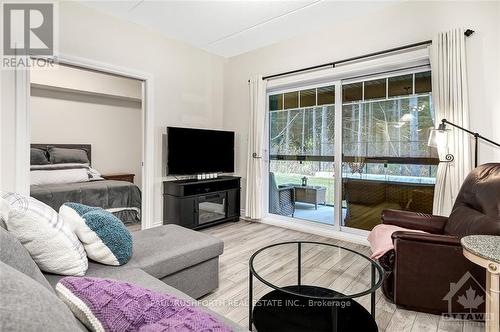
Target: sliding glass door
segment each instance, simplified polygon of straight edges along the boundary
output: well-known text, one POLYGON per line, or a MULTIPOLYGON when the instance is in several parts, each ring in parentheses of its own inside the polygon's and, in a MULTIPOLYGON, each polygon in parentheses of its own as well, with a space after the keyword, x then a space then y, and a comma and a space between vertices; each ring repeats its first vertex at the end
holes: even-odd
POLYGON ((268 104, 269 148, 269 172, 268 213, 298 219, 336 226, 345 230, 356 229, 368 231, 380 222, 380 214, 383 209, 390 208, 431 213, 436 170, 438 161, 436 150, 427 146, 428 131, 434 127, 435 120, 432 103, 430 70, 409 71, 362 79, 345 81, 269 94, 268 104), (339 143, 340 159, 339 174, 335 174, 335 143, 339 143), (341 132, 337 137, 340 142, 335 142, 335 122, 341 132))
POLYGON ((434 127, 434 113, 432 105, 430 71, 424 71, 371 80, 366 80, 343 84, 342 125, 342 195, 348 208, 346 217, 341 221, 343 226, 369 231, 380 222, 381 212, 385 209, 396 209, 427 213, 432 213, 432 207, 436 170, 438 161, 436 149, 427 146, 430 129, 434 127))
POLYGON ((334 161, 335 89, 333 85, 323 86, 269 95, 269 213, 317 222, 323 224, 334 225, 334 161))

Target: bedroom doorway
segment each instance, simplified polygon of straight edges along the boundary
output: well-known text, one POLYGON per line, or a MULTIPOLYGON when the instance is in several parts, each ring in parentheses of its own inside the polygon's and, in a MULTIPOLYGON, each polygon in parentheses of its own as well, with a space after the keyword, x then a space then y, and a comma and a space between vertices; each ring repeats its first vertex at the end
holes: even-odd
POLYGON ((152 81, 149 75, 142 73, 133 73, 114 67, 77 59, 62 58, 52 71, 38 71, 26 72, 27 92, 25 110, 26 137, 24 137, 26 152, 26 182, 24 186, 31 194, 39 199, 50 196, 49 203, 55 210, 66 201, 74 201, 89 205, 103 207, 117 216, 130 228, 134 230, 152 227, 152 154, 152 112, 147 101, 152 95, 152 81), (84 180, 84 171, 89 176, 84 180), (41 156, 46 159, 37 161, 41 156))

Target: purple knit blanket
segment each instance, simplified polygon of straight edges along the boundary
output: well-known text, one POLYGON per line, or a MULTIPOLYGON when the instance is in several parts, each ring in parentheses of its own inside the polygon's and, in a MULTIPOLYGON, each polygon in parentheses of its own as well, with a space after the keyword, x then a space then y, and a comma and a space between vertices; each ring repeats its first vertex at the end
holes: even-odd
POLYGON ((160 293, 128 283, 109 279, 81 277, 65 277, 59 281, 60 285, 56 289, 65 302, 70 304, 70 308, 74 311, 79 301, 79 311, 84 313, 87 322, 83 322, 89 327, 89 321, 98 321, 105 331, 169 331, 182 332, 186 331, 213 332, 228 332, 232 330, 209 314, 197 308, 186 301, 165 293, 160 293), (85 306, 82 311, 82 301, 85 306))

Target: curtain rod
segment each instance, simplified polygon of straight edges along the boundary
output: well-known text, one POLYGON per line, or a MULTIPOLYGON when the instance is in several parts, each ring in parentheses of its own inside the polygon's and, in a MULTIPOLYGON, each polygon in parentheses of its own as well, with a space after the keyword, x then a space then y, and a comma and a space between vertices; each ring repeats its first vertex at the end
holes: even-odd
MULTIPOLYGON (((420 42, 411 44, 385 50, 367 54, 337 61, 323 64, 309 67, 266 76, 261 79, 265 80, 270 79, 278 77, 285 76, 305 71, 308 71, 321 68, 331 66, 333 69, 336 65, 361 59, 380 55, 394 52, 406 49, 426 45, 432 44, 432 40, 428 40, 420 42)), ((474 30, 468 29, 463 33, 467 37, 471 36, 474 32, 474 30)))

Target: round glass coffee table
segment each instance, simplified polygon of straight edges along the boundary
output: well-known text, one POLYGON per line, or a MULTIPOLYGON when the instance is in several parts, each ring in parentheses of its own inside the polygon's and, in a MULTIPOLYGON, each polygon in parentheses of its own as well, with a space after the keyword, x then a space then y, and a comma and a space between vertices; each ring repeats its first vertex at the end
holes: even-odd
POLYGON ((260 249, 251 256, 249 263, 249 330, 254 325, 258 332, 275 331, 378 331, 375 319, 375 291, 382 285, 383 271, 378 263, 366 256, 351 249, 326 243, 303 241, 295 241, 274 244, 260 249), (370 313, 362 304, 369 305, 371 309, 370 313), (254 285, 254 277, 261 282, 254 285), (254 305, 253 301, 254 296, 259 299, 254 305))

